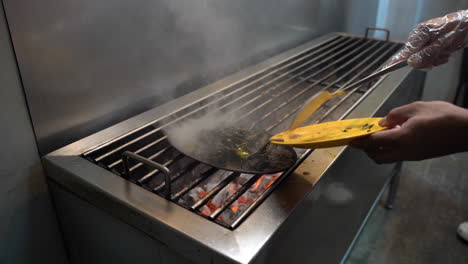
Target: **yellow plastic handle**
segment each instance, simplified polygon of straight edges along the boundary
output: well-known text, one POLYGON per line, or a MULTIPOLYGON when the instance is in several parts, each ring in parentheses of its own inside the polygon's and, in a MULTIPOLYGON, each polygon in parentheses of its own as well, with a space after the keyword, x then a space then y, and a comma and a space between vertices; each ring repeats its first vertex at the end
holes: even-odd
POLYGON ((346 92, 344 91, 339 91, 332 93, 327 92, 329 91, 324 91, 314 96, 307 102, 304 105, 293 121, 292 124, 289 129, 290 130, 297 128, 301 125, 313 114, 325 103, 329 100, 346 92))

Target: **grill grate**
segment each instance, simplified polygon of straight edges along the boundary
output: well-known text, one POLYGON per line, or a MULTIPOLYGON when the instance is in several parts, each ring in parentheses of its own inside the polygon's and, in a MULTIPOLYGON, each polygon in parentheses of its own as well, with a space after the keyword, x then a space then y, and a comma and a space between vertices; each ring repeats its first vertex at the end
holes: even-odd
MULTIPOLYGON (((166 198, 210 220, 230 229, 235 229, 268 195, 290 172, 272 175, 258 175, 236 173, 217 169, 193 160, 176 151, 169 143, 163 132, 165 128, 216 110, 225 113, 235 113, 241 123, 255 121, 251 126, 264 129, 273 134, 287 129, 293 116, 307 99, 320 91, 337 89, 353 82, 376 70, 394 53, 400 48, 400 44, 396 43, 350 36, 338 35, 295 56, 220 90, 214 94, 191 104, 166 117, 162 118, 85 153, 83 157, 94 163, 123 177, 149 191, 166 198), (171 172, 170 176, 165 178, 164 172, 133 158, 128 158, 129 175, 125 174, 123 155, 126 151, 133 153, 167 167, 171 172), (167 195, 167 182, 170 182, 170 194, 167 195)), ((308 123, 339 119, 368 92, 372 84, 351 90, 344 96, 333 99, 327 103, 312 117, 308 123)), ((298 163, 312 151, 296 150, 300 158, 298 163)))

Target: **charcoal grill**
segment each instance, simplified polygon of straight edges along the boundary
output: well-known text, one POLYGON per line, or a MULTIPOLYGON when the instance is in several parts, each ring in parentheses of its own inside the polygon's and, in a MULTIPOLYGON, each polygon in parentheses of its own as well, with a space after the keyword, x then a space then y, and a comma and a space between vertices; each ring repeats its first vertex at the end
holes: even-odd
MULTIPOLYGON (((192 160, 175 150, 167 141, 167 137, 163 132, 165 127, 205 115, 211 111, 240 112, 240 120, 255 121, 255 126, 274 134, 278 133, 286 129, 294 115, 307 99, 321 90, 339 88, 373 72, 400 48, 399 44, 376 40, 345 36, 337 36, 321 44, 310 48, 293 57, 215 93, 204 99, 120 138, 85 153, 83 157, 111 171, 152 192, 162 196, 208 219, 231 229, 236 228, 240 223, 274 188, 289 172, 283 173, 279 176, 270 177, 259 174, 249 175, 219 170, 192 160), (272 186, 251 198, 242 197, 265 179, 270 179, 274 181, 266 184, 272 186), (205 182, 196 195, 202 194, 198 201, 189 195, 201 182, 205 182), (215 186, 207 189, 206 185, 215 186), (250 205, 248 200, 254 200, 250 205), (216 195, 225 197, 220 199, 216 195)), ((343 98, 331 102, 323 107, 323 112, 312 121, 336 120, 368 91, 372 84, 353 91, 343 98), (342 104, 348 104, 348 107, 338 108, 342 104)), ((310 151, 300 153, 304 159, 310 151)))
MULTIPOLYGON (((215 263, 230 263, 271 262, 276 240, 294 225, 294 221, 311 201, 318 203, 309 224, 325 224, 336 212, 319 203, 331 186, 339 191, 355 193, 356 183, 365 184, 363 197, 341 199, 343 203, 357 210, 357 214, 346 234, 337 235, 345 242, 337 251, 344 255, 372 207, 393 175, 393 166, 378 166, 359 153, 343 147, 319 150, 296 150, 299 158, 295 166, 284 172, 270 175, 237 173, 214 168, 186 157, 171 146, 167 140, 167 128, 215 112, 235 114, 239 121, 275 134, 287 129, 294 115, 308 98, 323 90, 333 91, 354 82, 378 69, 401 47, 400 43, 339 33, 333 33, 307 43, 228 77, 61 149, 46 156, 45 163, 53 186, 63 187, 164 243, 192 261, 203 263, 209 259, 215 263), (379 174, 372 180, 363 174, 379 174), (319 181, 324 174, 334 174, 319 181), (319 215, 320 209, 330 215, 319 215), (343 177, 346 173, 356 174, 343 177)), ((419 98, 424 77, 423 73, 406 68, 357 88, 328 102, 310 118, 308 124, 347 118, 381 115, 393 107, 419 98)), ((316 256, 326 255, 327 250, 321 250, 316 256)))

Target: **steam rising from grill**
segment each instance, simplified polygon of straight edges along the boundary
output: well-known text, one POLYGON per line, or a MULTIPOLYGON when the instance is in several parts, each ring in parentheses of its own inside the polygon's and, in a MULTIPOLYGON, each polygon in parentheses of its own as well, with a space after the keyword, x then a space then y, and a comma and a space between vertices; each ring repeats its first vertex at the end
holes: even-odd
POLYGON ((286 170, 295 164, 297 156, 294 150, 289 147, 270 144, 269 139, 271 135, 262 130, 255 129, 250 129, 235 122, 235 119, 228 115, 214 114, 209 114, 197 119, 192 119, 177 126, 173 126, 166 131, 169 140, 173 146, 186 155, 215 167, 248 173, 274 173, 286 170))
MULTIPOLYGON (((232 115, 216 112, 204 115, 198 118, 190 119, 186 121, 173 125, 164 130, 165 133, 173 144, 180 147, 180 149, 184 149, 189 151, 191 153, 195 152, 197 147, 201 147, 198 143, 205 136, 208 131, 216 130, 230 126, 232 126, 234 122, 234 118, 232 115)), ((211 148, 210 144, 202 147, 211 148)), ((209 150, 205 151, 209 153, 209 150)))

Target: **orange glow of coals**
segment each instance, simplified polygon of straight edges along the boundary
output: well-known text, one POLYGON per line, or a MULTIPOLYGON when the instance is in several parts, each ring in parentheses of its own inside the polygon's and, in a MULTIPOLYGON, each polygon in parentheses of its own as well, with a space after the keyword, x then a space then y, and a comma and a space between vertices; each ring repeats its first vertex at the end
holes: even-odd
POLYGON ((245 203, 249 201, 245 198, 247 197, 241 196, 238 200, 239 203, 245 203))
POLYGON ((264 175, 260 177, 255 183, 252 188, 254 190, 256 190, 259 186, 265 176, 266 175, 264 175))
POLYGON ((206 191, 202 190, 198 192, 197 195, 200 199, 204 197, 207 193, 206 191))
POLYGON ((210 213, 208 210, 204 209, 201 211, 202 214, 207 216, 211 214, 210 213))
POLYGON ((209 201, 208 201, 206 205, 207 205, 212 212, 218 209, 220 207, 216 206, 211 200, 209 201))

